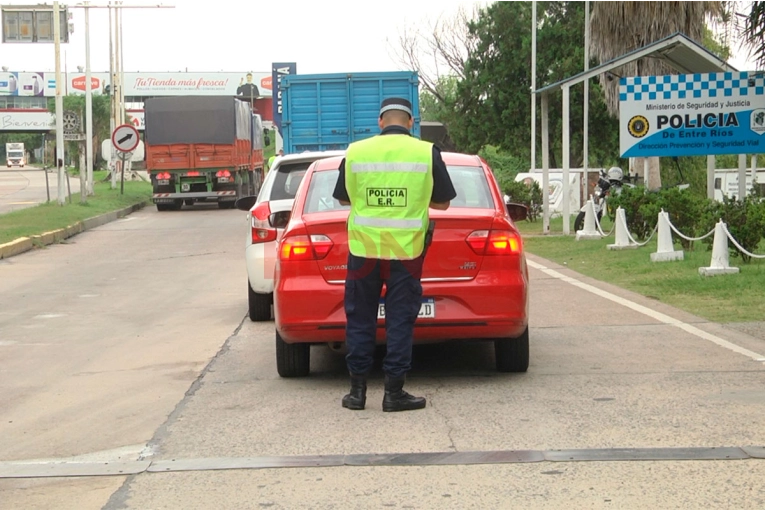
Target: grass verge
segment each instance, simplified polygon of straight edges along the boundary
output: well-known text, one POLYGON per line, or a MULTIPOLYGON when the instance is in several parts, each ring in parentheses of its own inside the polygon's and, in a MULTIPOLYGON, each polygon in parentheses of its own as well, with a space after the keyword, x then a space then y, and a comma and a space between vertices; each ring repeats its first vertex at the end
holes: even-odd
MULTIPOLYGON (((562 220, 551 220, 551 235, 542 236, 542 222, 518 222, 518 228, 523 232, 525 251, 565 266, 584 275, 616 285, 716 322, 744 322, 765 320, 763 305, 765 301, 765 260, 761 259, 745 263, 738 257, 730 257, 730 265, 740 268, 740 273, 736 274, 707 277, 699 275, 698 268, 710 266, 711 254, 706 244, 696 242, 693 250, 685 250, 683 261, 655 262, 650 261, 650 254, 656 251, 656 240, 655 236, 646 246, 632 250, 610 251, 606 246, 615 242, 613 234, 605 239, 576 241, 572 232, 571 236, 554 235, 562 231, 562 220)), ((606 233, 612 228, 607 219, 602 227, 606 233)), ((765 253, 765 241, 755 253, 765 253)), ((682 250, 678 243, 674 249, 682 250)))
POLYGON ((117 189, 111 190, 109 182, 102 182, 106 175, 104 171, 94 172, 94 196, 88 197, 87 204, 80 204, 80 193, 72 194, 72 204, 67 201, 64 206, 59 206, 55 201, 29 208, 23 209, 0 215, 0 245, 23 237, 27 237, 67 227, 85 219, 125 208, 135 204, 150 200, 152 192, 151 184, 141 181, 124 181, 124 194, 120 194, 120 182, 117 183, 117 189))

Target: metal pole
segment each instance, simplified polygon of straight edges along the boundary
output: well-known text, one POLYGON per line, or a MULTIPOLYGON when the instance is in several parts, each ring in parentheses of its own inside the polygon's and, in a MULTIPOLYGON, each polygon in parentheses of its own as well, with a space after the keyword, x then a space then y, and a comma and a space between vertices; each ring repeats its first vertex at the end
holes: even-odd
POLYGON ((549 178, 549 114, 548 97, 546 93, 541 96, 541 128, 542 132, 541 135, 543 178, 542 190, 543 204, 543 234, 549 234, 550 230, 549 178))
MULTIPOLYGON (((707 196, 710 200, 715 198, 715 178, 716 160, 714 155, 707 155, 707 196)), ((722 193, 724 194, 726 190, 721 189, 722 193)))
POLYGON ((536 96, 535 92, 536 88, 536 50, 537 9, 537 2, 532 0, 532 55, 531 59, 532 63, 531 76, 531 155, 530 159, 531 165, 530 164, 532 173, 536 167, 536 96))
POLYGON ((570 187, 569 182, 570 160, 570 131, 569 127, 570 117, 570 87, 567 85, 562 87, 563 97, 562 126, 562 194, 563 234, 568 236, 570 232, 570 187))
POLYGON ((121 158, 121 189, 120 194, 123 195, 124 193, 124 183, 125 173, 126 153, 122 151, 120 156, 121 158))
MULTIPOLYGON (((113 25, 112 14, 113 9, 110 2, 108 7, 109 17, 109 36, 110 40, 109 44, 110 62, 110 136, 116 127, 115 121, 116 119, 116 104, 115 100, 117 83, 116 82, 113 43, 114 41, 112 25, 113 25)), ((111 189, 116 189, 116 170, 115 149, 110 146, 110 161, 111 189)))
POLYGON ((746 164, 746 154, 739 154, 738 165, 738 199, 742 200, 747 196, 746 175, 747 171, 746 164))
MULTIPOLYGON (((584 81, 584 94, 583 115, 584 119, 583 128, 583 174, 582 172, 584 193, 580 195, 586 200, 589 194, 589 141, 588 137, 589 129, 589 79, 584 81)), ((585 0, 585 31, 584 54, 584 71, 589 71, 589 47, 590 31, 589 0, 585 0)))
POLYGON ((91 76, 90 55, 89 22, 89 2, 86 1, 84 10, 85 20, 85 25, 86 79, 86 93, 85 104, 86 112, 85 116, 86 126, 86 139, 85 143, 86 151, 86 195, 94 195, 93 180, 93 128, 91 76))
POLYGON ((57 201, 59 205, 64 205, 66 196, 65 192, 64 171, 63 167, 65 154, 64 151, 63 118, 62 76, 61 72, 60 53, 60 14, 58 1, 53 1, 54 19, 55 64, 56 93, 55 98, 56 148, 56 166, 58 173, 57 201))

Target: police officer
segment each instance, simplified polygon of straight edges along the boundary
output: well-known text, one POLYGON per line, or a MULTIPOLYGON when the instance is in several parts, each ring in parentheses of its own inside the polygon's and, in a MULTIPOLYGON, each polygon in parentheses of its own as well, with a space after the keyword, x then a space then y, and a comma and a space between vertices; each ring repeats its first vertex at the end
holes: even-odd
POLYGON ((390 412, 423 409, 426 405, 426 398, 413 396, 403 390, 406 375, 411 367, 413 329, 420 309, 422 297, 421 277, 429 223, 428 207, 445 211, 456 193, 438 149, 432 144, 412 137, 409 131, 414 123, 411 103, 405 99, 393 97, 382 101, 379 119, 380 135, 351 144, 342 163, 333 196, 345 205, 351 205, 348 223, 348 239, 349 253, 345 286, 346 340, 348 351, 346 360, 351 379, 351 392, 342 398, 343 407, 354 410, 364 410, 366 399, 367 377, 373 366, 378 309, 383 283, 386 287, 385 316, 387 352, 383 362, 385 381, 383 411, 390 412))

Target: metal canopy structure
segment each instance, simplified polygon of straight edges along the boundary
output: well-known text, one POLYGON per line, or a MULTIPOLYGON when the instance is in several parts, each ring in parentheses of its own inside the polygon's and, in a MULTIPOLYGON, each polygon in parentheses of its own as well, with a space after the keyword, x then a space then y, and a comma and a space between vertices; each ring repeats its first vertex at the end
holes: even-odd
MULTIPOLYGON (((667 65, 682 74, 721 72, 736 72, 737 70, 682 33, 677 33, 609 61, 559 82, 537 89, 533 93, 541 97, 542 133, 543 199, 543 233, 549 233, 549 222, 550 218, 549 201, 549 94, 561 88, 563 105, 562 124, 563 217, 563 234, 570 235, 570 172, 570 87, 623 66, 636 60, 650 58, 661 60, 667 65)), ((714 181, 714 165, 707 180, 714 181)))

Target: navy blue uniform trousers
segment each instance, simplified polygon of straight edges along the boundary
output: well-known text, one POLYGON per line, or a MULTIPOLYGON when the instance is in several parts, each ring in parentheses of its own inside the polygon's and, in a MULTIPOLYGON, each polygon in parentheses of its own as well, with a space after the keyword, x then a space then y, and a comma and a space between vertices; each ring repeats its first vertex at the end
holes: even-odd
POLYGON ((349 254, 345 288, 346 338, 347 352, 346 361, 350 373, 360 375, 369 373, 373 365, 378 309, 383 283, 386 287, 385 304, 385 321, 387 352, 382 365, 385 374, 393 378, 403 377, 411 368, 413 333, 414 325, 420 309, 422 296, 421 278, 424 255, 412 260, 389 260, 369 259, 349 254))

